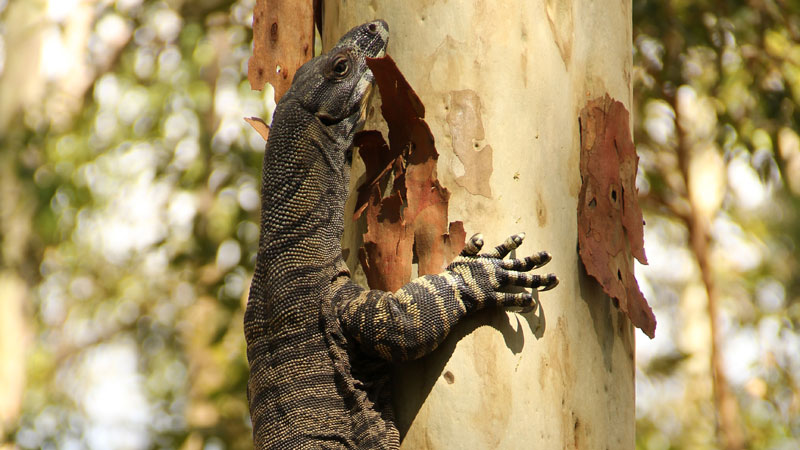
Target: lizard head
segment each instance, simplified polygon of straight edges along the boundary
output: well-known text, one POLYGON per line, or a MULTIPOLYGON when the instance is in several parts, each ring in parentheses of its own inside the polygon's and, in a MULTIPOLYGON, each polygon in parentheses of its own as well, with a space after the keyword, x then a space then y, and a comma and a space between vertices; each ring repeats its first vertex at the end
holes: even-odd
POLYGON ((388 25, 381 19, 354 27, 342 37, 332 50, 309 61, 298 70, 294 78, 289 92, 286 96, 297 100, 304 109, 314 115, 324 127, 336 127, 338 135, 352 136, 363 124, 367 101, 375 78, 365 62, 367 57, 373 58, 384 56, 388 40, 388 25))

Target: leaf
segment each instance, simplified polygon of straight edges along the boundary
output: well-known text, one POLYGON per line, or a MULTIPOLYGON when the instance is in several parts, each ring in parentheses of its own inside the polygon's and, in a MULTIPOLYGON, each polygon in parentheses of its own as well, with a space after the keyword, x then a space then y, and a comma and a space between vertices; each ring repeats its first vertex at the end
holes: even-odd
POLYGON ((629 115, 623 104, 607 96, 600 99, 590 100, 580 113, 581 152, 580 169, 582 181, 578 207, 578 225, 580 257, 588 273, 598 281, 608 295, 618 300, 620 308, 628 315, 634 325, 653 339, 657 320, 640 290, 634 272, 632 256, 647 265, 643 244, 643 221, 635 184, 638 160, 630 134, 629 115))

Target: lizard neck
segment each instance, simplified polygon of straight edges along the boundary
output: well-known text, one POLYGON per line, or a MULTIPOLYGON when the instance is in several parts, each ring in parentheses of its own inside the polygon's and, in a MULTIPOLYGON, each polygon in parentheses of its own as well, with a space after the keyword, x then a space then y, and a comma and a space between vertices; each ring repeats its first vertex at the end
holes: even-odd
POLYGON ((344 225, 344 209, 349 181, 349 168, 345 161, 345 153, 352 144, 352 134, 348 132, 345 136, 333 135, 312 115, 292 102, 279 105, 275 112, 274 126, 270 133, 264 160, 262 187, 261 233, 257 265, 284 271, 284 265, 292 267, 305 266, 330 267, 341 254, 341 241, 344 225))

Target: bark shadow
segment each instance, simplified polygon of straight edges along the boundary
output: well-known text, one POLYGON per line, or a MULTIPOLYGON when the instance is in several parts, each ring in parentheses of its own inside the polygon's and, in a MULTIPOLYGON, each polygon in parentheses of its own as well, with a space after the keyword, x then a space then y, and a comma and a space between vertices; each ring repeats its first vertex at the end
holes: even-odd
MULTIPOLYGON (((613 351, 615 336, 611 307, 613 300, 602 289, 599 283, 592 277, 588 275, 583 264, 578 260, 578 265, 580 297, 586 305, 591 317, 596 338, 602 350, 606 371, 612 371, 613 351), (601 301, 592 301, 592 299, 598 299, 601 301)), ((618 312, 618 308, 615 308, 616 312, 618 312)))

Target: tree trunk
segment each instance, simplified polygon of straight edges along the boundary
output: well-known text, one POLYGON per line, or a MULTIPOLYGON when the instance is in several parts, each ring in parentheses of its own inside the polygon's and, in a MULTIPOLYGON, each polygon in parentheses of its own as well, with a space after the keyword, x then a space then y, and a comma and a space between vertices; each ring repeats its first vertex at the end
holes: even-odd
MULTIPOLYGON (((565 448, 630 449, 634 447, 634 331, 628 319, 612 305, 595 281, 586 276, 577 253, 577 202, 581 186, 579 113, 587 101, 608 94, 631 110, 631 2, 553 1, 481 1, 439 2, 427 0, 326 0, 323 5, 322 43, 326 50, 350 27, 378 17, 387 21, 390 28, 389 52, 421 99, 439 151, 438 178, 451 194, 448 220, 463 220, 468 236, 480 230, 491 247, 517 231, 527 232, 526 243, 516 252, 521 256, 547 249, 554 259, 543 271, 558 273, 562 284, 540 296, 541 308, 532 312, 486 311, 461 323, 436 353, 397 369, 394 396, 404 448, 565 448)), ((364 224, 348 224, 343 247, 357 250, 364 224)), ((363 181, 363 165, 354 161, 353 186, 363 181)), ((357 251, 349 251, 348 264, 358 276, 357 251)))

